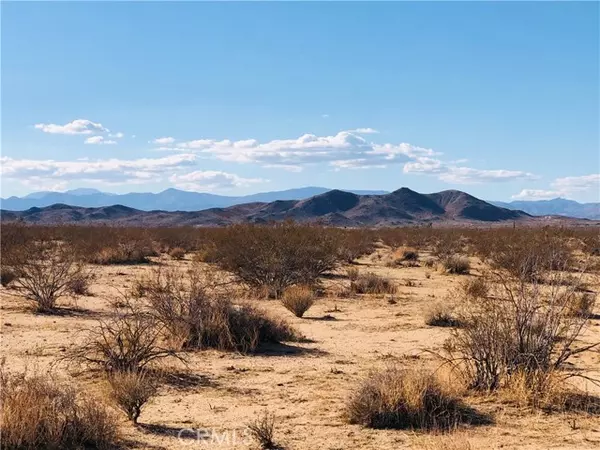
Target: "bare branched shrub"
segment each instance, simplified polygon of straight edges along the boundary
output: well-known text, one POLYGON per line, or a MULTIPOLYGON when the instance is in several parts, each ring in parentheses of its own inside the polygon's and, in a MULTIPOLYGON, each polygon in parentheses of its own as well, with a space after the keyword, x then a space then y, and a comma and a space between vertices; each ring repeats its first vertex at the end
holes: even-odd
POLYGON ((452 255, 442 259, 441 261, 445 271, 450 274, 468 274, 470 270, 470 263, 467 257, 460 256, 456 255, 452 255))
POLYGON ((424 316, 425 323, 430 326, 447 327, 454 327, 459 325, 458 321, 456 318, 453 305, 446 303, 436 302, 431 304, 425 309, 424 316))
POLYGON ((114 372, 108 375, 108 380, 110 387, 110 396, 115 403, 127 416, 129 420, 136 424, 143 408, 157 393, 157 382, 148 371, 125 371, 123 372, 114 372))
POLYGON ((248 429, 251 435, 257 442, 260 449, 266 450, 270 450, 279 448, 275 441, 274 442, 275 416, 271 413, 266 411, 253 421, 247 424, 248 429))
POLYGON ((401 259, 403 261, 410 261, 414 262, 418 260, 419 258, 419 253, 414 249, 407 248, 402 250, 401 259))
POLYGON ((169 256, 174 259, 177 260, 182 260, 184 257, 186 253, 185 249, 184 249, 180 247, 176 247, 169 250, 169 256))
POLYGON ((56 310, 56 303, 59 298, 68 294, 72 283, 79 278, 87 276, 84 266, 80 263, 74 260, 71 251, 59 242, 48 240, 43 241, 35 241, 23 246, 21 250, 22 254, 18 261, 13 267, 18 278, 14 286, 29 299, 35 303, 37 312, 52 312, 56 310))
POLYGON ((145 294, 149 304, 149 308, 156 319, 164 326, 168 338, 179 347, 184 349, 195 348, 199 349, 210 348, 233 351, 252 352, 263 342, 277 342, 295 340, 298 336, 296 331, 283 321, 277 321, 269 317, 263 312, 249 304, 235 305, 228 299, 227 295, 219 295, 214 289, 214 284, 206 281, 201 274, 191 271, 186 278, 174 271, 156 271, 153 277, 148 280, 145 286, 145 294))
POLYGON ((284 307, 293 313, 297 317, 301 318, 304 314, 315 302, 315 291, 309 286, 291 286, 285 290, 281 302, 284 307))
POLYGON ((395 283, 388 278, 382 277, 372 272, 361 273, 356 280, 351 283, 351 291, 360 294, 393 294, 397 292, 397 287, 395 283))
POLYGON ((408 370, 397 367, 390 367, 382 372, 374 373, 368 377, 351 397, 346 408, 346 413, 350 423, 362 425, 373 428, 444 430, 452 429, 463 423, 479 423, 482 419, 473 410, 463 405, 461 401, 446 390, 433 374, 417 370, 408 370))
POLYGON ((564 286, 560 279, 560 274, 556 274, 543 284, 527 282, 522 278, 511 277, 505 272, 493 274, 493 294, 483 298, 465 296, 457 317, 462 327, 453 331, 452 336, 446 345, 453 361, 458 362, 475 390, 497 390, 515 373, 536 374, 528 380, 533 384, 541 382, 540 374, 549 374, 561 369, 572 356, 592 349, 600 343, 582 344, 577 341, 586 326, 588 317, 571 314, 579 296, 575 286, 564 286))
POLYGON ((589 292, 581 292, 574 295, 573 301, 569 303, 569 314, 576 317, 587 318, 591 317, 593 314, 594 307, 596 303, 596 294, 589 292))
POLYGON ((152 315, 126 303, 124 310, 117 313, 109 320, 99 320, 97 326, 89 329, 83 343, 70 350, 66 358, 77 362, 102 368, 108 372, 131 372, 140 371, 148 366, 153 361, 169 357, 182 358, 174 351, 161 345, 164 326, 152 315))
POLYGON ((213 249, 214 254, 209 257, 223 269, 233 273, 246 284, 253 287, 268 286, 273 297, 280 298, 286 287, 297 284, 314 284, 323 273, 334 268, 341 260, 339 230, 299 225, 287 222, 271 226, 239 225, 226 228, 213 249))
POLYGON ((101 449, 116 448, 120 440, 117 421, 99 401, 79 391, 69 383, 59 380, 51 374, 9 374, 3 370, 1 377, 0 401, 1 415, 1 449, 71 449, 92 448, 101 449))
POLYGON ((121 264, 139 264, 148 263, 148 256, 156 256, 157 252, 153 247, 151 242, 144 240, 132 240, 126 241, 118 242, 111 246, 102 248, 100 250, 86 258, 89 262, 102 265, 121 264))

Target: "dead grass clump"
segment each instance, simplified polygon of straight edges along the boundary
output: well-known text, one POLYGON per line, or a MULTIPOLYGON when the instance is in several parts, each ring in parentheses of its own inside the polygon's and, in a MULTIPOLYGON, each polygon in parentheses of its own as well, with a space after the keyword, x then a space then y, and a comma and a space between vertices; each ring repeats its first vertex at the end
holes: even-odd
POLYGON ((311 286, 291 286, 285 290, 281 301, 282 305, 297 317, 301 318, 304 314, 315 302, 315 293, 311 286))
POLYGON ((465 295, 469 296, 475 299, 480 298, 485 298, 488 294, 490 288, 487 280, 483 277, 476 278, 472 278, 465 280, 462 285, 462 289, 465 295))
POLYGON ((593 314, 594 307, 596 303, 596 294, 588 292, 583 292, 574 295, 573 301, 569 305, 569 309, 568 313, 572 316, 584 318, 590 318, 593 314))
POLYGON ((79 273, 71 279, 68 285, 68 292, 74 295, 79 295, 84 296, 90 294, 89 287, 94 277, 89 273, 79 273))
POLYGON ((346 269, 346 273, 349 280, 352 281, 356 281, 358 278, 360 274, 360 272, 358 268, 354 267, 350 267, 346 269))
POLYGON ((253 421, 247 424, 247 426, 251 436, 256 440, 260 449, 267 450, 276 449, 280 447, 274 442, 275 415, 266 411, 253 421))
POLYGON ((375 373, 367 378, 348 402, 346 411, 349 422, 353 424, 360 424, 371 428, 384 429, 414 429, 437 430, 441 431, 453 429, 462 423, 474 423, 478 420, 474 411, 463 405, 461 401, 446 391, 441 383, 432 374, 417 370, 409 370, 396 367, 391 367, 381 372, 375 373))
POLYGON ((8 287, 11 283, 17 279, 17 275, 14 270, 9 267, 3 265, 0 269, 0 284, 4 287, 8 287))
POLYGON ((170 257, 176 260, 182 260, 184 257, 186 253, 185 249, 184 249, 180 247, 176 247, 169 250, 169 253, 168 253, 170 257))
POLYGON ((456 255, 452 255, 447 257, 442 260, 442 264, 446 273, 451 274, 468 274, 470 270, 470 263, 467 257, 460 256, 456 255))
POLYGON ((436 263, 436 262, 435 258, 428 258, 424 260, 423 265, 428 268, 431 268, 435 267, 436 263))
POLYGON ((446 327, 454 327, 459 325, 454 313, 454 307, 446 303, 436 302, 427 307, 425 311, 424 318, 426 324, 431 326, 446 327))
POLYGON ((136 424, 143 408, 157 393, 157 383, 147 371, 126 371, 124 372, 115 372, 108 375, 108 380, 110 388, 110 397, 115 403, 127 416, 132 423, 136 424))
POLYGON ((227 293, 221 294, 217 293, 212 282, 205 279, 200 273, 190 272, 186 278, 175 272, 156 271, 153 277, 146 282, 145 291, 151 313, 164 327, 168 338, 177 347, 185 349, 198 349, 213 348, 221 350, 247 352, 255 351, 260 343, 296 340, 298 336, 297 332, 285 322, 275 320, 267 316, 264 312, 249 304, 235 305, 228 298, 227 293))
POLYGON ((378 275, 372 272, 368 272, 359 275, 357 279, 351 283, 351 291, 360 294, 395 294, 397 291, 397 286, 389 279, 378 275))
POLYGON ((126 301, 124 310, 117 313, 108 321, 100 320, 97 326, 88 330, 88 334, 81 345, 75 347, 68 352, 65 359, 88 365, 99 367, 109 372, 135 372, 140 371, 156 360, 171 357, 181 358, 176 352, 161 345, 164 326, 152 315, 139 309, 126 301))
POLYGON ((116 420, 102 404, 88 395, 80 392, 70 384, 59 380, 49 374, 28 376, 24 374, 9 374, 3 371, 1 375, 2 388, 0 392, 2 439, 2 449, 71 449, 92 448, 101 449, 116 448, 120 439, 116 420))

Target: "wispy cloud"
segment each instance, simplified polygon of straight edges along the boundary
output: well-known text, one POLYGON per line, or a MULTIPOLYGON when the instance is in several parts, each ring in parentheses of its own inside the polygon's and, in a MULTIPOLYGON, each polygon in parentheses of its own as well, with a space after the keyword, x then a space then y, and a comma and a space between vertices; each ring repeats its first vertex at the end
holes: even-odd
POLYGON ((166 145, 173 144, 175 141, 176 140, 172 137, 160 137, 162 138, 157 138, 149 142, 151 143, 161 145, 166 145))
POLYGON ((567 198, 571 199, 578 194, 587 193, 591 193, 596 194, 596 196, 600 195, 600 174, 589 174, 591 175, 563 177, 555 179, 551 184, 551 189, 524 189, 520 192, 512 196, 512 199, 519 200, 538 200, 551 199, 559 197, 567 198))
POLYGON ((173 175, 169 177, 169 181, 179 188, 185 190, 197 191, 206 190, 212 191, 215 190, 226 190, 237 187, 247 186, 253 184, 269 182, 268 180, 257 178, 244 178, 234 174, 221 171, 194 171, 189 173, 178 175, 173 175))
POLYGON ((69 123, 63 125, 42 123, 35 124, 34 127, 46 133, 72 135, 102 133, 110 131, 100 123, 96 123, 86 119, 77 119, 69 123))
POLYGON ((113 140, 107 140, 102 136, 92 136, 87 138, 84 142, 85 144, 106 145, 113 145, 117 144, 117 142, 113 140))

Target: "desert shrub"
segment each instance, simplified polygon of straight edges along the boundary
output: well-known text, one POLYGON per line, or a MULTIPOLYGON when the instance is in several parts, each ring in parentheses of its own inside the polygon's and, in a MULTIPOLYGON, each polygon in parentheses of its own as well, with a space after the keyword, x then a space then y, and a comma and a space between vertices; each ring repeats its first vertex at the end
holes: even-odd
POLYGON ((464 296, 456 316, 462 328, 455 329, 446 345, 453 362, 460 361, 458 365, 464 372, 472 388, 479 390, 495 390, 501 388, 513 373, 538 374, 529 380, 532 385, 539 382, 539 374, 547 374, 561 369, 572 356, 595 347, 599 343, 589 344, 579 343, 578 338, 585 328, 588 317, 573 316, 572 312, 579 297, 575 286, 563 286, 557 274, 550 286, 526 281, 521 278, 510 278, 503 273, 494 275, 492 295, 480 298, 464 296))
POLYGON ((87 275, 83 265, 74 260, 69 249, 55 241, 35 241, 21 247, 22 254, 20 259, 14 267, 17 278, 14 286, 29 299, 35 303, 37 312, 52 312, 56 310, 56 303, 59 298, 68 294, 72 283, 76 280, 87 275))
POLYGON ((117 422, 101 403, 66 383, 49 374, 40 375, 10 374, 3 371, 1 382, 0 397, 1 419, 1 445, 2 449, 101 449, 116 448, 120 440, 117 422))
POLYGON ((488 294, 490 288, 487 280, 483 277, 476 278, 471 278, 464 281, 461 287, 465 295, 469 296, 473 298, 485 298, 488 294))
POLYGON ((273 414, 266 411, 253 421, 247 424, 247 426, 251 436, 256 440, 260 449, 266 450, 279 448, 274 440, 274 432, 275 418, 273 414))
POLYGON ((126 301, 124 305, 124 310, 117 313, 109 320, 100 320, 96 327, 90 328, 82 344, 74 347, 68 353, 65 358, 81 363, 102 368, 108 372, 134 372, 141 371, 154 361, 169 357, 181 358, 176 352, 161 345, 164 326, 152 315, 139 309, 126 301))
POLYGON ((0 284, 4 287, 8 287, 13 281, 17 279, 17 275, 14 270, 9 267, 3 265, 0 269, 0 284))
POLYGON ((127 416, 129 420, 136 424, 143 408, 157 393, 157 382, 148 371, 125 371, 123 372, 115 372, 108 375, 108 380, 110 388, 110 397, 115 403, 127 416))
POLYGON ((70 281, 67 287, 69 293, 76 295, 90 295, 89 288, 90 284, 93 279, 92 273, 87 272, 82 272, 73 277, 70 281))
POLYGON ((424 260, 423 264, 425 267, 430 268, 434 267, 436 264, 436 260, 433 258, 428 258, 424 260))
POLYGON ((363 425, 372 428, 443 430, 452 429, 462 423, 475 422, 475 417, 472 411, 461 403, 459 399, 449 393, 434 375, 422 371, 402 369, 398 367, 390 367, 383 371, 373 374, 368 377, 351 397, 346 408, 347 417, 350 423, 363 425))
POLYGON ((239 351, 244 353, 254 351, 261 342, 279 342, 297 339, 297 332, 285 322, 272 319, 262 311, 248 304, 234 305, 226 295, 218 295, 199 273, 191 271, 186 278, 173 271, 156 271, 153 276, 147 283, 145 289, 150 309, 155 318, 165 327, 168 337, 181 348, 187 349, 194 348, 200 349, 215 348, 220 350, 239 351))
POLYGON ((459 324, 455 316, 453 306, 448 304, 448 303, 436 302, 431 304, 425 309, 424 318, 426 324, 431 326, 446 327, 451 327, 458 326, 459 324))
POLYGON ((452 255, 442 259, 442 264, 446 273, 453 274, 468 274, 470 270, 470 263, 468 258, 456 255, 452 255))
POLYGON ((252 287, 268 286, 273 297, 279 298, 286 287, 296 284, 314 284, 323 273, 334 268, 341 260, 339 230, 329 229, 320 227, 299 225, 288 222, 270 226, 248 225, 237 225, 226 228, 216 242, 210 259, 215 262, 223 269, 233 273, 243 282, 252 287))
POLYGON ((359 275, 357 279, 351 283, 351 291, 360 294, 394 294, 397 290, 397 286, 389 279, 378 275, 372 272, 368 272, 359 275))
POLYGON ((360 274, 360 272, 358 268, 354 267, 350 267, 346 269, 346 273, 349 280, 352 281, 356 281, 358 278, 360 274))
POLYGON ((401 256, 402 261, 410 261, 414 262, 418 260, 419 259, 419 255, 417 251, 413 249, 404 249, 401 256))
POLYGON ((594 307, 596 303, 596 295, 592 293, 588 292, 581 292, 573 295, 573 301, 569 303, 569 308, 568 313, 572 316, 586 318, 592 317, 594 307))
POLYGON ((148 256, 156 256, 157 252, 153 248, 151 243, 143 240, 135 240, 128 242, 119 242, 112 246, 102 248, 97 252, 86 258, 89 262, 102 265, 123 264, 139 264, 148 263, 148 256))
POLYGON ((169 250, 169 256, 175 260, 179 260, 183 259, 186 253, 185 249, 184 249, 180 247, 176 247, 169 250))
POLYGON ((282 305, 297 317, 301 318, 304 314, 315 302, 315 291, 309 286, 291 286, 285 290, 281 301, 282 305))

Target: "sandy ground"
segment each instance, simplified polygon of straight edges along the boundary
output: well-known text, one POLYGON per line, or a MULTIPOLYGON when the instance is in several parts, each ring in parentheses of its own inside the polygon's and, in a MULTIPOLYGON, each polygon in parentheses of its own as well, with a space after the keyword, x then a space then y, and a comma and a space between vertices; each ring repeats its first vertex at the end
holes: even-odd
MULTIPOLYGON (((388 268, 373 255, 362 259, 357 267, 391 277, 400 285, 399 292, 393 296, 349 298, 324 297, 301 319, 296 318, 275 301, 261 301, 261 306, 275 316, 284 317, 312 342, 269 347, 259 354, 250 356, 213 351, 187 353, 187 366, 173 362, 173 372, 179 372, 176 380, 162 386, 157 397, 143 411, 138 430, 123 420, 123 429, 131 447, 155 449, 204 448, 253 449, 253 442, 247 438, 245 424, 267 409, 276 416, 276 440, 287 449, 396 449, 400 448, 507 449, 573 449, 600 448, 600 418, 578 414, 548 414, 523 410, 489 397, 469 397, 468 403, 482 412, 493 414, 495 424, 465 428, 448 435, 438 436, 402 431, 372 430, 344 423, 343 410, 347 397, 370 371, 395 363, 408 367, 417 365, 436 366, 435 356, 425 350, 439 350, 448 333, 448 329, 426 326, 423 320, 423 311, 429 303, 441 299, 466 276, 446 275, 426 267, 388 268)), ((91 295, 70 302, 78 311, 62 316, 36 315, 26 310, 27 303, 11 290, 2 288, 1 349, 9 369, 46 369, 72 344, 83 337, 82 331, 110 313, 109 303, 151 265, 95 267, 97 277, 91 288, 91 295)), ((591 353, 573 360, 576 367, 588 375, 600 378, 600 355, 591 353)), ((99 383, 88 375, 77 375, 75 381, 98 396, 99 383)), ((600 320, 593 320, 584 338, 589 341, 600 339, 600 320)), ((169 265, 183 268, 191 264, 189 256, 183 262, 167 261, 169 265)), ((349 281, 341 278, 325 281, 331 288, 349 281)), ((68 368, 58 364, 53 370, 68 376, 68 368)), ((473 274, 477 275, 479 263, 474 260, 473 274)))

